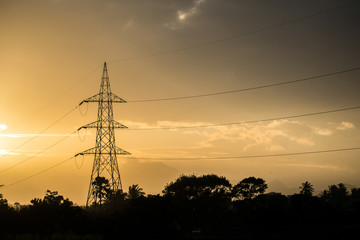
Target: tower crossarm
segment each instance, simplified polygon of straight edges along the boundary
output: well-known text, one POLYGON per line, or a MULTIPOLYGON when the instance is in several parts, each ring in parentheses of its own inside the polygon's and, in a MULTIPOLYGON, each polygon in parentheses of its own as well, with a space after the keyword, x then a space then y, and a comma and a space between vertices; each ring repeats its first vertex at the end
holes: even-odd
POLYGON ((128 128, 128 127, 114 120, 113 119, 114 127, 115 128, 128 128))
MULTIPOLYGON (((83 126, 79 128, 78 127, 78 131, 82 129, 91 128, 96 128, 101 125, 99 121, 95 121, 95 122, 90 123, 83 126)), ((114 128, 128 128, 128 127, 114 120, 112 120, 112 121, 114 128)))
POLYGON ((84 151, 76 154, 74 157, 76 157, 80 155, 84 155, 95 154, 96 153, 95 149, 96 150, 95 148, 91 148, 89 149, 84 151))
POLYGON ((125 103, 127 102, 123 99, 112 93, 111 92, 108 98, 109 99, 104 99, 104 93, 99 93, 95 95, 86 99, 81 102, 80 102, 79 106, 83 104, 83 103, 96 102, 102 102, 106 101, 114 103, 125 103))
POLYGON ((123 99, 112 93, 110 93, 110 98, 113 103, 125 103, 127 102, 123 99))
POLYGON ((130 155, 132 154, 120 148, 115 146, 115 148, 116 154, 121 155, 130 155))
MULTIPOLYGON (((96 147, 94 147, 79 153, 74 156, 75 157, 80 156, 78 155, 82 155, 99 154, 100 153, 96 147)), ((115 153, 118 155, 130 155, 132 154, 118 147, 115 147, 115 153)), ((111 154, 113 153, 101 152, 101 154, 111 154)))

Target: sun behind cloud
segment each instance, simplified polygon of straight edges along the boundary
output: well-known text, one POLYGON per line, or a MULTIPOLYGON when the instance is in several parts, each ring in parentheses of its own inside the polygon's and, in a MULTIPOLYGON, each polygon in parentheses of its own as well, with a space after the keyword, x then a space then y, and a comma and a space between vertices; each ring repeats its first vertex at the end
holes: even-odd
POLYGON ((201 4, 205 3, 205 0, 195 0, 193 6, 189 9, 185 11, 178 11, 177 16, 178 14, 178 19, 179 21, 183 21, 187 19, 189 17, 196 14, 197 13, 199 8, 201 4))

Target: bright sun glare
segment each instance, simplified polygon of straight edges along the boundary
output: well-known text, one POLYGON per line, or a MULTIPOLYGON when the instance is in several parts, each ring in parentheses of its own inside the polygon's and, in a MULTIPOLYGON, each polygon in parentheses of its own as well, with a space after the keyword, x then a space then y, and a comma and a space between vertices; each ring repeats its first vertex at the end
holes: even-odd
POLYGON ((186 16, 187 17, 186 13, 179 12, 178 15, 178 19, 181 20, 185 20, 186 16))
POLYGON ((6 130, 7 128, 8 127, 4 124, 0 124, 0 130, 6 130))
POLYGON ((0 149, 0 156, 1 156, 5 154, 7 154, 7 150, 3 149, 0 149))

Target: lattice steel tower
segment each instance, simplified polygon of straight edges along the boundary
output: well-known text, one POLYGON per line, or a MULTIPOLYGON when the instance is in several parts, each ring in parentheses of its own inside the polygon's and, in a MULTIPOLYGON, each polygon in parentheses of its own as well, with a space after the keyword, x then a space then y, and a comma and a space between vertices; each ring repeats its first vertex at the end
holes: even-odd
POLYGON ((126 101, 115 95, 111 91, 107 67, 105 61, 104 65, 99 93, 82 101, 79 105, 85 103, 94 102, 98 102, 98 112, 97 121, 88 124, 79 128, 79 130, 83 128, 96 128, 96 142, 95 147, 77 154, 74 156, 83 155, 94 154, 94 159, 87 199, 86 206, 93 204, 91 203, 100 204, 104 202, 104 196, 96 194, 95 187, 93 183, 96 177, 104 177, 109 180, 110 189, 115 192, 122 189, 120 174, 117 159, 117 155, 128 155, 130 153, 120 148, 116 147, 114 129, 117 128, 127 128, 127 127, 113 120, 113 108, 112 103, 125 103, 126 101))

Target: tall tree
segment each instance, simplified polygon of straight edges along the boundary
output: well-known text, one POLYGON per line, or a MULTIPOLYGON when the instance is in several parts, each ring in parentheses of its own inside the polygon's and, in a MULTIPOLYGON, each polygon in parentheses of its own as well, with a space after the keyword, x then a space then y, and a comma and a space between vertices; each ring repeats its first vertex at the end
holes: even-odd
POLYGON ((263 194, 266 190, 268 186, 265 182, 265 180, 261 178, 249 177, 242 180, 237 184, 233 187, 232 192, 233 192, 233 196, 238 199, 251 199, 255 197, 260 194, 263 194))
POLYGON ((312 195, 314 191, 313 185, 307 181, 303 183, 302 182, 302 186, 298 188, 302 189, 300 190, 300 194, 308 196, 312 196, 312 195))
POLYGON ((95 179, 92 183, 94 187, 94 191, 93 194, 96 195, 99 200, 99 204, 101 205, 106 201, 108 197, 111 193, 109 181, 104 177, 97 176, 95 179))
POLYGON ((128 199, 136 199, 145 195, 145 193, 141 187, 140 188, 138 184, 134 184, 130 186, 129 187, 129 188, 127 196, 128 199))

